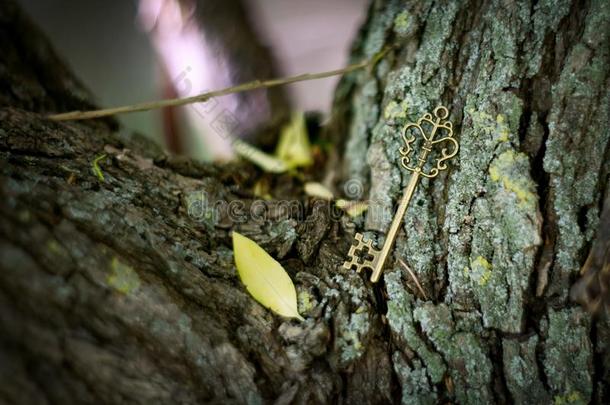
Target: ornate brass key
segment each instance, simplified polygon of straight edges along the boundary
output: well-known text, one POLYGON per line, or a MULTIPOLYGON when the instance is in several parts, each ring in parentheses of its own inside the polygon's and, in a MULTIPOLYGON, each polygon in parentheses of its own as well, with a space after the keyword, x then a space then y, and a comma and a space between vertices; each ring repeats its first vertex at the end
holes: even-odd
POLYGON ((402 157, 401 162, 402 166, 412 172, 409 183, 404 191, 402 198, 389 230, 384 244, 380 251, 374 248, 371 240, 365 240, 361 232, 355 235, 356 244, 351 246, 348 254, 349 260, 344 262, 344 269, 355 269, 358 273, 364 268, 372 268, 371 282, 377 282, 381 275, 384 265, 396 238, 399 228, 415 189, 421 176, 432 178, 436 177, 440 171, 447 169, 445 162, 457 154, 459 147, 458 142, 453 138, 452 123, 445 119, 449 116, 447 108, 440 106, 434 110, 434 119, 430 113, 425 114, 415 123, 409 123, 402 129, 402 136, 405 146, 399 150, 402 157), (440 157, 435 158, 436 164, 426 173, 425 168, 429 155, 437 144, 445 144, 440 151, 440 157), (413 159, 414 144, 419 137, 421 144, 417 159, 413 159), (434 140, 439 130, 446 131, 445 135, 439 139, 434 140), (429 127, 429 133, 425 132, 429 127))

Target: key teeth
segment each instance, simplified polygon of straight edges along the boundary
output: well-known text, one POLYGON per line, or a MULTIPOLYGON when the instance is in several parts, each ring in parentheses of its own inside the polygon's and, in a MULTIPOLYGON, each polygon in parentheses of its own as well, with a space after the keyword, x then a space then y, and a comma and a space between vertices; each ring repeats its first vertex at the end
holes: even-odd
POLYGON ((354 263, 356 266, 356 272, 359 273, 361 272, 362 268, 355 263, 349 261, 345 261, 343 265, 343 268, 347 270, 352 270, 354 263))
POLYGON ((370 254, 375 254, 376 250, 372 245, 372 240, 364 237, 363 233, 356 233, 354 236, 356 243, 351 245, 348 252, 348 256, 351 260, 343 262, 343 268, 347 270, 351 270, 355 268, 356 272, 359 273, 361 272, 363 268, 368 267, 372 269, 374 260, 366 260, 362 263, 358 263, 358 259, 356 256, 356 251, 361 250, 365 247, 367 247, 370 254))
POLYGON ((370 247, 372 243, 372 240, 368 238, 365 238, 363 234, 361 233, 356 233, 354 237, 357 242, 358 242, 357 245, 362 245, 370 247))

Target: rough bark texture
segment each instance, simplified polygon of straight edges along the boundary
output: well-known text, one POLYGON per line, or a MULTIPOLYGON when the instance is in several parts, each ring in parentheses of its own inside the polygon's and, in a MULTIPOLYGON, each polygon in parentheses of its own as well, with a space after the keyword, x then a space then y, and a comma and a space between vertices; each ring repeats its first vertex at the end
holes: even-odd
POLYGON ((365 219, 336 218, 327 204, 298 197, 299 182, 287 176, 268 178, 274 198, 293 199, 302 210, 289 209, 278 201, 257 202, 267 213, 264 219, 235 214, 250 209, 256 198, 250 193, 261 174, 247 166, 213 167, 169 157, 138 138, 116 130, 111 122, 53 123, 40 113, 87 107, 88 95, 57 59, 49 46, 11 2, 0 2, 0 217, 0 398, 9 403, 365 403, 608 402, 609 324, 593 321, 566 297, 590 246, 608 179, 609 58, 610 7, 602 0, 589 2, 490 3, 375 2, 354 49, 354 60, 373 55, 387 45, 395 46, 373 70, 346 76, 338 88, 336 109, 328 133, 340 146, 340 181, 359 180, 372 202, 365 219), (372 286, 361 275, 340 268, 356 228, 381 237, 391 218, 375 213, 391 210, 409 176, 399 166, 400 126, 443 101, 448 106, 462 148, 447 174, 421 183, 397 241, 395 256, 405 259, 424 287, 426 300, 406 273, 391 262, 380 285, 372 286), (248 295, 235 274, 229 231, 237 230, 257 241, 282 262, 296 282, 303 322, 283 320, 263 308, 248 295), (220 201, 234 202, 208 215, 204 208, 220 201), (105 180, 92 170, 95 159, 106 154, 98 163, 105 180))
MULTIPOLYGON (((388 228, 391 210, 409 176, 400 166, 400 127, 441 103, 448 106, 462 148, 448 175, 420 185, 394 252, 411 266, 431 300, 422 300, 409 276, 398 268, 386 272, 387 310, 394 378, 402 390, 402 402, 434 402, 449 396, 462 403, 503 402, 534 403, 608 400, 607 324, 592 325, 588 316, 568 302, 568 289, 581 265, 595 231, 608 178, 609 67, 610 5, 605 1, 482 2, 375 2, 354 51, 354 58, 369 57, 389 45, 397 47, 371 72, 363 72, 344 79, 338 91, 336 127, 349 128, 344 151, 342 181, 362 181, 372 203, 363 228, 383 232, 388 228)), ((361 336, 378 327, 373 319, 368 319, 361 336)), ((366 356, 370 345, 362 344, 359 355, 366 356)))

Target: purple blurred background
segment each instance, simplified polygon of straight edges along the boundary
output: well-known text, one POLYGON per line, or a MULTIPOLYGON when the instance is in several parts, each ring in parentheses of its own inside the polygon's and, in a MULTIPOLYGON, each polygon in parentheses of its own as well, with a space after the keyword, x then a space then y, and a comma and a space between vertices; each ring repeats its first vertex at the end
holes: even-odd
MULTIPOLYGON (((62 0, 20 0, 23 6, 49 37, 77 74, 94 93, 100 106, 114 106, 167 97, 163 90, 163 79, 158 46, 154 47, 154 39, 145 29, 142 18, 142 4, 152 5, 173 0, 108 1, 100 0, 76 1, 62 0)), ((270 48, 277 62, 276 70, 282 76, 335 69, 346 65, 350 45, 366 13, 367 0, 244 0, 247 16, 263 44, 270 48)), ((307 111, 316 110, 327 113, 330 107, 332 96, 338 77, 289 85, 285 89, 295 110, 307 111)), ((123 115, 120 119, 126 127, 160 140, 164 129, 160 111, 123 115)), ((225 87, 228 79, 212 75, 204 80, 203 88, 210 90, 225 87)), ((190 62, 180 60, 171 62, 176 66, 192 66, 190 62)), ((191 125, 191 131, 204 132, 207 129, 191 125)), ((166 69, 167 73, 176 77, 176 70, 166 69)), ((182 55, 192 54, 187 49, 182 55)))

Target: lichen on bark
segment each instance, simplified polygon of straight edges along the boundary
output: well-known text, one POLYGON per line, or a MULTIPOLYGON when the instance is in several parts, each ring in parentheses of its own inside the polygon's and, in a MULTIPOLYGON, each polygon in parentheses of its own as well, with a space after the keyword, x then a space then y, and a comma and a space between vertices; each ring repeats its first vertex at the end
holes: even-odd
MULTIPOLYGON (((567 291, 584 258, 583 251, 593 236, 606 179, 609 136, 608 46, 600 45, 609 37, 595 28, 610 24, 609 7, 603 0, 584 3, 564 1, 526 2, 449 2, 442 5, 427 1, 415 3, 375 2, 358 44, 378 43, 380 26, 385 30, 385 45, 395 47, 371 74, 360 73, 356 82, 350 81, 348 102, 355 106, 347 118, 351 123, 364 121, 363 111, 370 111, 370 98, 361 97, 361 90, 375 80, 381 112, 375 122, 348 132, 348 141, 357 136, 360 148, 355 156, 349 151, 342 157, 351 170, 344 172, 344 182, 354 173, 369 174, 366 188, 371 204, 365 225, 368 235, 382 243, 395 205, 410 174, 400 167, 401 127, 442 103, 448 105, 461 148, 447 173, 432 181, 421 181, 397 238, 395 256, 404 260, 414 272, 430 298, 427 303, 416 290, 409 274, 399 266, 386 270, 385 285, 389 299, 386 316, 397 348, 395 368, 405 399, 424 402, 439 398, 437 371, 445 368, 453 380, 455 397, 465 404, 510 398, 520 403, 529 402, 530 394, 541 400, 577 400, 588 401, 596 395, 584 375, 595 378, 589 361, 595 346, 586 314, 568 302, 567 291), (556 324, 569 322, 565 319, 584 319, 565 341, 558 338, 556 324), (578 368, 583 376, 554 381, 553 374, 563 360, 565 368, 578 368), (580 342, 580 357, 566 356, 571 339, 580 342), (460 337, 459 347, 443 335, 460 337), (549 355, 543 364, 537 356, 542 351, 549 355), (547 318, 554 327, 543 328, 547 318), (361 159, 365 147, 367 160, 361 159)), ((358 55, 365 55, 364 48, 355 48, 358 55)))

